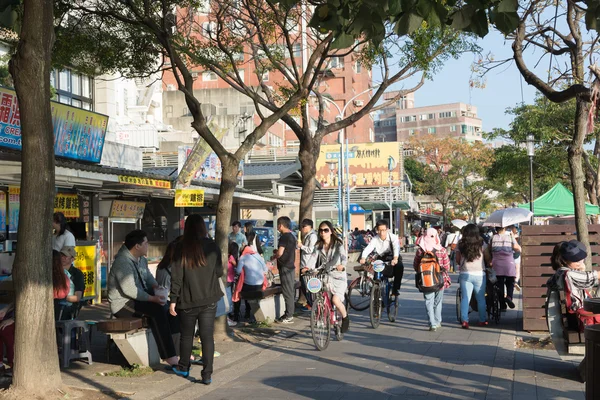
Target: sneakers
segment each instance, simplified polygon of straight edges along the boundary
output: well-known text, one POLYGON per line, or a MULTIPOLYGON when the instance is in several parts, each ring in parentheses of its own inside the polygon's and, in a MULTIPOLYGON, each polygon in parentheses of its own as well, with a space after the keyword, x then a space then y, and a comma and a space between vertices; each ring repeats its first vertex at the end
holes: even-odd
POLYGON ((203 375, 201 381, 202 384, 206 385, 210 385, 212 382, 211 376, 209 375, 203 375))
POLYGON ((514 289, 517 291, 521 291, 521 287, 518 282, 515 282, 514 285, 514 289))
POLYGON ((349 324, 350 322, 348 314, 347 317, 343 318, 342 317, 341 332, 343 333, 347 332, 349 329, 349 324))
POLYGON ((227 323, 229 327, 235 327, 237 324, 237 322, 233 320, 228 317, 227 318, 227 323))
POLYGON ((172 369, 172 373, 173 371, 176 375, 186 378, 190 377, 189 376, 189 369, 188 371, 184 371, 179 369, 178 366, 173 366, 172 369))
POLYGON ((464 320, 461 324, 461 327, 464 329, 469 329, 469 323, 465 321, 464 320))
POLYGON ((507 297, 505 300, 507 305, 508 305, 509 308, 513 309, 515 308, 515 304, 514 303, 511 299, 507 297))
POLYGON ((429 329, 429 331, 433 332, 437 331, 438 327, 436 326, 430 326, 429 329))
POLYGON ((289 324, 293 323, 293 317, 287 316, 288 315, 284 315, 278 319, 277 322, 285 324, 289 324))
POLYGON ((481 327, 489 326, 487 325, 489 324, 488 321, 482 321, 484 322, 480 322, 477 324, 481 327))
POLYGON ((300 310, 300 311, 305 312, 311 312, 311 306, 307 304, 307 305, 301 307, 300 310))

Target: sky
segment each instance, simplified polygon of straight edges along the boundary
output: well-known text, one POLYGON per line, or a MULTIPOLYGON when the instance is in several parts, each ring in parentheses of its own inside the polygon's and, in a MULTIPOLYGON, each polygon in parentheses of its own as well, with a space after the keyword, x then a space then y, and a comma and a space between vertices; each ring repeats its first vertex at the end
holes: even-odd
MULTIPOLYGON (((505 114, 506 109, 521 103, 521 76, 514 63, 507 64, 491 71, 486 76, 486 87, 482 89, 468 87, 472 75, 471 68, 472 63, 478 59, 480 55, 470 54, 464 54, 459 60, 449 60, 437 74, 415 93, 415 107, 458 102, 470 104, 477 107, 479 116, 482 120, 483 130, 488 132, 495 128, 508 128, 513 116, 505 114)), ((505 41, 503 36, 495 31, 491 31, 486 37, 478 41, 483 54, 492 53, 496 61, 512 57, 511 41, 505 41)), ((532 103, 535 96, 536 90, 523 81, 523 91, 525 103, 532 103)), ((535 71, 544 77, 548 68, 549 61, 546 57, 535 71)), ((402 85, 395 85, 392 89, 401 89, 402 85)), ((538 59, 529 58, 528 62, 534 62, 538 59)), ((374 70, 375 82, 378 76, 374 70)))

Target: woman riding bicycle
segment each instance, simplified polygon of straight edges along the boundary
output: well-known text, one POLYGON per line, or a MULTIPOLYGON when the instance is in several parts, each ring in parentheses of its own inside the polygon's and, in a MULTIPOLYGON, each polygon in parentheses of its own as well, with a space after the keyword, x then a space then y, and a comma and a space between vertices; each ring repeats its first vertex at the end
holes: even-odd
POLYGON ((312 265, 308 268, 313 269, 323 266, 330 279, 329 281, 332 297, 332 302, 337 308, 342 316, 342 323, 341 330, 343 334, 348 330, 350 321, 345 307, 343 301, 347 288, 347 276, 346 271, 347 255, 342 241, 335 232, 332 224, 328 221, 324 221, 319 226, 318 232, 319 238, 315 247, 315 251, 318 257, 313 258, 312 265))

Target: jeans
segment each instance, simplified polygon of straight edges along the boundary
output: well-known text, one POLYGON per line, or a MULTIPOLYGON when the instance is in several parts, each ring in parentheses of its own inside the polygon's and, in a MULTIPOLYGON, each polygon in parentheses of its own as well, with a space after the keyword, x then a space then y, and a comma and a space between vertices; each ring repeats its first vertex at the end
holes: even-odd
POLYGON ((306 275, 301 275, 300 280, 301 288, 300 286, 301 292, 304 296, 306 300, 307 305, 312 306, 312 298, 313 294, 308 291, 306 286, 309 279, 310 280, 312 276, 313 275, 304 274, 306 275))
POLYGON ((176 356, 176 351, 171 334, 168 307, 166 304, 162 306, 156 303, 139 301, 129 301, 126 306, 114 315, 118 318, 125 318, 133 316, 144 316, 149 317, 150 327, 156 342, 161 359, 166 359, 176 356))
POLYGON ((289 317, 293 317, 294 313, 295 287, 295 269, 291 268, 286 268, 284 267, 279 270, 279 273, 286 310, 285 311, 285 316, 289 317))
POLYGON ((512 301, 513 297, 515 277, 505 276, 497 276, 497 284, 500 291, 500 301, 501 309, 506 309, 507 307, 505 296, 506 293, 506 298, 512 301))
POLYGON ((437 327, 441 326, 442 318, 442 307, 444 291, 443 289, 438 290, 440 291, 429 293, 424 293, 425 304, 429 321, 429 325, 432 327, 437 327))
POLYGON ((198 320, 199 331, 202 349, 202 359, 203 365, 202 378, 210 379, 213 369, 214 352, 215 348, 214 341, 214 324, 217 306, 215 302, 206 306, 190 308, 176 311, 180 318, 181 331, 180 350, 180 358, 178 368, 183 371, 188 371, 190 367, 190 358, 192 351, 196 322, 198 320))
POLYGON ((479 322, 486 322, 486 302, 485 298, 486 288, 485 275, 463 274, 462 272, 459 276, 459 281, 461 292, 461 304, 460 306, 462 322, 469 322, 469 306, 472 294, 473 292, 476 298, 479 315, 479 322))

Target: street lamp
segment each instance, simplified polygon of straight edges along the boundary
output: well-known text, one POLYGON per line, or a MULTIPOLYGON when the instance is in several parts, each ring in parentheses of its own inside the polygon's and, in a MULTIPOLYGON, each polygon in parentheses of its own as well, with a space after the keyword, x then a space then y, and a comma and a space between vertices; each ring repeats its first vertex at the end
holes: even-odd
MULTIPOLYGON (((533 134, 529 134, 526 139, 527 149, 527 155, 529 156, 530 178, 530 210, 533 214, 534 210, 533 177, 533 160, 535 149, 534 147, 535 143, 535 139, 533 134)), ((531 221, 532 226, 534 222, 534 217, 532 214, 531 221)))

